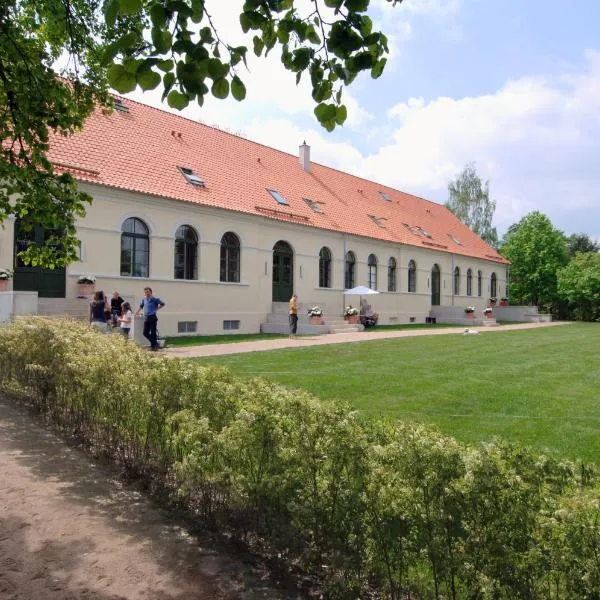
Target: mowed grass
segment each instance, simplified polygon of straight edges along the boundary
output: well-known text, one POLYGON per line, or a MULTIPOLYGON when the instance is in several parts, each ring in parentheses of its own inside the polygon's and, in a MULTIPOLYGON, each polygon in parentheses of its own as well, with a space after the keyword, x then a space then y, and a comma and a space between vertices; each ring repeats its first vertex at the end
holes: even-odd
POLYGON ((199 359, 205 364, 227 365, 237 374, 247 377, 259 376, 274 380, 288 387, 306 389, 325 401, 338 399, 365 413, 434 424, 442 431, 466 442, 481 442, 497 436, 527 444, 539 450, 575 460, 591 461, 600 465, 600 324, 570 324, 562 326, 528 330, 485 333, 476 336, 456 334, 403 338, 232 355, 199 359))

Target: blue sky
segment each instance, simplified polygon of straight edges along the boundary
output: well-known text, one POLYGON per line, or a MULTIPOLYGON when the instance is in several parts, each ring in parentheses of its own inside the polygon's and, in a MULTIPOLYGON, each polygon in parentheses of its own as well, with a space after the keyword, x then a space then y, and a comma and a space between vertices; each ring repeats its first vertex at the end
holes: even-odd
MULTIPOLYGON (((406 0, 395 7, 383 0, 371 0, 371 17, 390 39, 390 57, 383 75, 377 81, 361 75, 345 93, 349 114, 347 124, 329 135, 315 120, 309 86, 304 81, 296 88, 294 75, 284 70, 275 54, 266 60, 251 59, 249 72, 240 72, 249 92, 244 102, 208 100, 203 107, 187 107, 184 116, 239 133, 253 140, 296 154, 303 139, 312 147, 312 160, 442 203, 447 199, 447 183, 469 162, 475 162, 480 177, 490 180, 491 195, 497 202, 495 223, 500 234, 530 211, 539 210, 566 234, 583 232, 600 241, 600 2, 593 0, 406 0)), ((238 2, 207 0, 206 6, 226 40, 251 46, 238 29, 238 2)), ((143 102, 159 105, 158 94, 131 94, 143 102)))

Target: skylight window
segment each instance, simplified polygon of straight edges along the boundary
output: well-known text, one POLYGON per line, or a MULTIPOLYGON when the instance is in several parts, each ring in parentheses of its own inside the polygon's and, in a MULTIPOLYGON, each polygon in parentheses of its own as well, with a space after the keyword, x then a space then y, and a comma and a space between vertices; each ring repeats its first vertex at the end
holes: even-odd
POLYGON ((283 205, 288 205, 287 201, 278 191, 270 189, 267 189, 267 190, 271 196, 275 199, 278 204, 283 205))
POLYGON ((452 234, 450 232, 448 235, 452 241, 458 245, 462 246, 463 245, 461 241, 452 234))
POLYGON ((203 179, 194 173, 192 169, 184 167, 178 167, 180 171, 188 182, 193 185, 200 187, 205 187, 205 183, 203 179))
POLYGON ((114 98, 114 109, 119 112, 128 113, 130 109, 126 106, 121 98, 114 98))
POLYGON ((391 198, 390 197, 387 193, 388 192, 383 191, 379 191, 379 193, 384 200, 390 202, 391 202, 391 198))
POLYGON ((422 227, 420 226, 415 226, 424 236, 428 238, 432 238, 432 235, 422 227))
POLYGON ((323 211, 319 202, 311 200, 307 198, 303 198, 304 202, 315 212, 318 213, 323 213, 323 211))
POLYGON ((384 219, 373 215, 368 215, 368 216, 377 226, 381 228, 385 228, 384 219))

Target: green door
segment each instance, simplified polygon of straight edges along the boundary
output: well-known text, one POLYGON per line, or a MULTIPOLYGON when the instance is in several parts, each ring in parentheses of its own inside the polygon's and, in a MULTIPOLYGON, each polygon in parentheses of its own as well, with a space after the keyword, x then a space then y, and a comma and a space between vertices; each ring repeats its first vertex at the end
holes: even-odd
POLYGON ((53 232, 37 226, 31 231, 25 232, 18 227, 20 222, 16 221, 15 226, 14 278, 13 289, 17 291, 37 291, 39 297, 56 298, 65 298, 65 268, 47 269, 26 265, 17 257, 17 253, 24 250, 31 244, 42 244, 53 232))
POLYGON ((432 306, 436 306, 440 305, 440 271, 439 267, 436 263, 432 268, 431 275, 431 302, 432 306))
POLYGON ((288 243, 280 241, 275 244, 273 251, 272 286, 272 298, 274 302, 286 302, 291 298, 293 291, 293 251, 288 243))

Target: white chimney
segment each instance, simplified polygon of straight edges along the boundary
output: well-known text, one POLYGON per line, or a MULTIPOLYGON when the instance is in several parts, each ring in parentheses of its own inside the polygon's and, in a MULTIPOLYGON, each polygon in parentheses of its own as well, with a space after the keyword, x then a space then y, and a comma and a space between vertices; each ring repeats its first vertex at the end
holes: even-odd
POLYGON ((303 143, 299 148, 299 160, 303 170, 309 173, 311 172, 310 159, 310 146, 306 144, 306 141, 303 141, 303 143))

